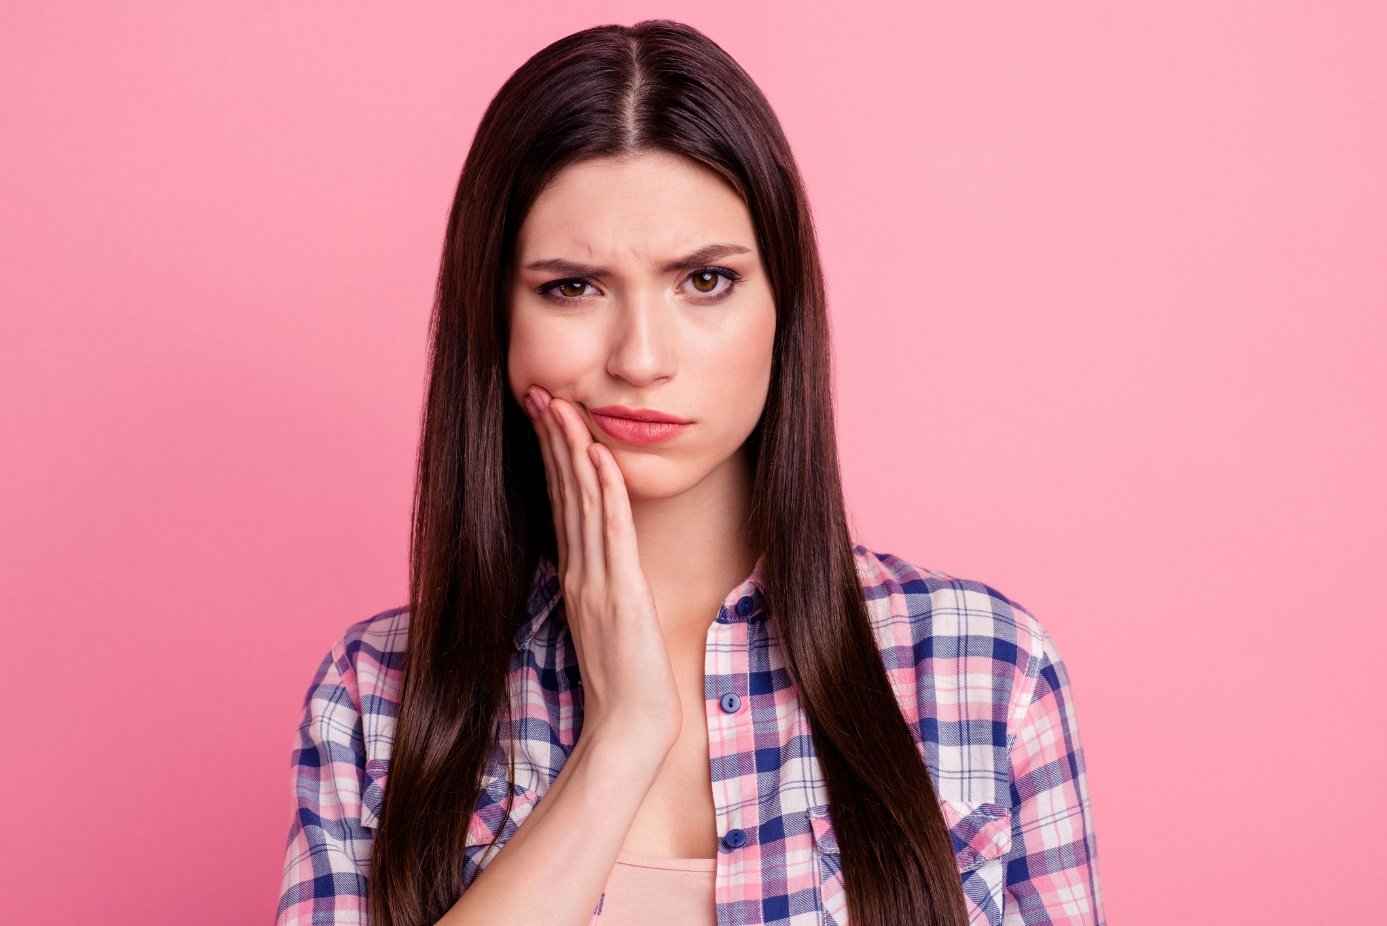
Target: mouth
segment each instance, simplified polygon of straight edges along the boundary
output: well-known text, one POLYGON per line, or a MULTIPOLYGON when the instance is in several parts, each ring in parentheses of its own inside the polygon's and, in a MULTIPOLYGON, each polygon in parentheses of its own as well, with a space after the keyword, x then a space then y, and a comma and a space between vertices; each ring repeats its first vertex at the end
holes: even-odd
POLYGON ((672 415, 648 409, 630 409, 623 406, 606 406, 588 410, 596 425, 613 438, 630 444, 647 445, 663 442, 674 438, 691 427, 692 423, 672 415))

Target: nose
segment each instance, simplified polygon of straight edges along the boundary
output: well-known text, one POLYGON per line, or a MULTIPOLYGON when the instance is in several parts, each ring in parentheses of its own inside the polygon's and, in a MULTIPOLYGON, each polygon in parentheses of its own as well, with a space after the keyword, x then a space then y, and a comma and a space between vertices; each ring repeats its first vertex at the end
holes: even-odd
POLYGON ((671 308, 655 294, 647 292, 623 300, 614 316, 607 369, 610 374, 639 387, 648 386, 670 378, 674 375, 677 357, 677 321, 671 308))

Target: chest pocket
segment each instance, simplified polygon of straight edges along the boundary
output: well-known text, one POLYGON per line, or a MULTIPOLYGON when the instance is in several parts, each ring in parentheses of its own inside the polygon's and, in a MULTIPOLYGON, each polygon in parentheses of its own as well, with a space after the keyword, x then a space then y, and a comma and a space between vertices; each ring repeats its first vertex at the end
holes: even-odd
MULTIPOLYGON (((970 923, 997 926, 1001 923, 1002 892, 1005 884, 1005 858, 1011 848, 1011 820, 1007 806, 991 803, 976 803, 946 799, 939 803, 953 843, 957 865, 968 902, 970 923)), ((826 804, 812 807, 806 811, 814 841, 821 926, 846 926, 848 919, 842 862, 835 830, 826 804)))

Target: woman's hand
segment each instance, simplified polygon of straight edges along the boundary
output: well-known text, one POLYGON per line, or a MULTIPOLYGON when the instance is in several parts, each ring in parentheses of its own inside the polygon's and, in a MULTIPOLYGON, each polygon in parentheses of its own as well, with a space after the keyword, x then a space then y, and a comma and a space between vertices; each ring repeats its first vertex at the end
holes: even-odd
POLYGON ((681 704, 652 591, 640 565, 633 521, 623 476, 610 449, 594 441, 574 405, 532 385, 523 402, 538 434, 557 539, 559 573, 569 629, 575 645, 583 687, 584 711, 582 737, 613 738, 638 749, 658 750, 660 761, 677 740, 682 724, 681 704))

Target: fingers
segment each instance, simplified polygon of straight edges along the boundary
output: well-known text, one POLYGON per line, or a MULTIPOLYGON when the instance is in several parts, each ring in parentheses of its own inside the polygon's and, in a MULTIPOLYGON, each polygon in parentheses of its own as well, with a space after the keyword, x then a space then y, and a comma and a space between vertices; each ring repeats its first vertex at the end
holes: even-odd
POLYGON ((568 459, 575 482, 575 493, 579 514, 578 530, 581 546, 581 569, 586 581, 606 581, 606 546, 604 538, 602 490, 596 469, 589 454, 589 448, 594 442, 587 427, 573 405, 562 399, 555 399, 549 406, 560 420, 563 434, 567 442, 568 459))
POLYGON ((547 432, 550 451, 555 464, 560 498, 559 504, 562 520, 560 525, 556 516, 556 531, 562 531, 566 542, 566 562, 560 576, 566 578, 582 567, 581 550, 582 546, 580 502, 577 489, 578 483, 568 439, 564 433, 562 421, 556 416, 554 402, 552 398, 545 405, 541 418, 542 423, 547 432))
POLYGON ((561 576, 566 573, 567 559, 567 535, 564 523, 564 498, 560 482, 560 470, 551 445, 551 431, 544 420, 545 410, 549 396, 533 388, 526 395, 526 408, 536 432, 544 465, 546 483, 555 530, 558 559, 557 567, 561 576))
POLYGON ((595 443, 591 449, 594 456, 598 458, 597 470, 602 492, 602 517, 606 554, 606 568, 611 576, 634 576, 640 574, 639 557, 629 498, 624 482, 624 478, 609 448, 595 443))
POLYGON ((560 575, 566 578, 604 582, 615 568, 629 576, 640 572, 629 500, 619 467, 609 449, 594 440, 572 402, 554 397, 536 385, 527 394, 533 404, 527 408, 539 434, 548 487, 560 549, 560 575))

